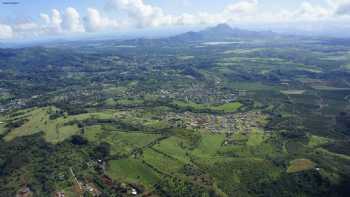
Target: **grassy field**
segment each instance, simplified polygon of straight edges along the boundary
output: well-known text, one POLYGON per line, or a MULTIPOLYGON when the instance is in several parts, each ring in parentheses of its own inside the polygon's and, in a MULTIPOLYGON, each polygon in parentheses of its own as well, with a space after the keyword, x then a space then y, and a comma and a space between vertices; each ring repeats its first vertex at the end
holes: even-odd
POLYGON ((116 104, 124 106, 133 106, 140 105, 144 103, 144 100, 138 99, 120 99, 122 100, 118 100, 117 99, 116 104))
POLYGON ((196 58, 193 56, 178 56, 177 59, 182 60, 190 60, 196 58))
POLYGON ((348 65, 345 65, 342 67, 348 70, 350 70, 350 64, 346 64, 348 65))
POLYGON ((255 132, 250 133, 248 138, 247 145, 250 146, 257 146, 261 144, 264 140, 264 133, 259 131, 255 131, 255 132))
POLYGON ((214 106, 209 109, 211 109, 215 111, 222 111, 226 113, 230 113, 234 112, 239 109, 242 105, 242 104, 238 102, 233 102, 235 103, 229 103, 217 106, 214 106))
POLYGON ((199 144, 197 148, 192 151, 192 154, 198 157, 211 157, 215 156, 217 152, 221 147, 224 141, 224 134, 203 134, 202 137, 201 141, 199 144))
POLYGON ((300 95, 305 93, 305 90, 287 90, 285 91, 281 91, 282 94, 291 95, 300 95))
POLYGON ((104 90, 103 88, 103 92, 111 96, 119 96, 123 94, 127 89, 128 88, 123 87, 119 87, 112 86, 108 87, 107 86, 104 90))
POLYGON ((169 155, 165 155, 164 153, 157 152, 151 149, 148 149, 144 150, 143 158, 145 161, 146 162, 162 172, 168 174, 173 174, 178 173, 180 169, 184 166, 184 163, 174 158, 169 155))
POLYGON ((114 179, 122 180, 133 183, 141 183, 151 188, 153 184, 155 184, 159 180, 159 176, 156 172, 146 165, 140 160, 136 159, 125 159, 121 160, 113 160, 108 163, 108 167, 107 174, 114 179))
POLYGON ((308 146, 313 148, 316 147, 326 144, 332 140, 329 139, 324 137, 314 136, 316 135, 312 135, 309 137, 309 141, 308 146))
POLYGON ((264 90, 271 91, 271 90, 276 91, 280 90, 281 87, 277 86, 266 85, 260 82, 230 82, 231 87, 232 87, 238 90, 256 91, 260 91, 264 90))
POLYGON ((182 142, 183 143, 187 143, 185 141, 177 137, 170 137, 170 138, 163 140, 158 144, 156 144, 153 148, 158 149, 156 150, 161 151, 183 162, 188 163, 190 162, 190 159, 187 153, 190 151, 181 147, 182 142))
POLYGON ((288 173, 294 173, 309 170, 315 168, 316 164, 312 161, 308 159, 297 159, 292 161, 291 161, 289 166, 287 170, 288 173))
MULTIPOLYGON (((104 134, 106 134, 103 129, 101 125, 94 125, 92 126, 86 127, 85 129, 84 136, 90 141, 98 141, 105 136, 104 134)), ((108 136, 110 135, 108 134, 106 135, 108 136)))
POLYGON ((138 132, 131 132, 133 131, 128 132, 112 131, 105 130, 102 126, 97 125, 86 128, 85 133, 86 138, 90 141, 99 142, 108 142, 111 146, 112 154, 129 154, 137 148, 142 148, 146 146, 161 137, 160 135, 156 134, 150 134, 138 132))
POLYGON ((9 133, 4 139, 8 141, 20 136, 26 136, 34 134, 39 132, 43 132, 45 138, 48 142, 57 143, 62 141, 66 139, 75 134, 78 134, 80 131, 76 124, 68 125, 64 124, 74 121, 81 121, 86 120, 90 118, 97 119, 109 119, 113 118, 113 111, 107 111, 96 113, 89 113, 64 117, 60 117, 56 119, 49 119, 50 113, 56 109, 52 107, 46 107, 44 108, 35 108, 30 110, 22 115, 18 116, 12 117, 12 119, 26 119, 23 125, 17 128, 12 129, 9 133))
POLYGON ((333 91, 337 91, 350 90, 350 88, 337 87, 322 85, 323 86, 319 85, 316 85, 311 87, 317 90, 333 91))
POLYGON ((236 102, 219 105, 218 105, 198 104, 193 102, 189 102, 177 101, 173 104, 181 108, 190 108, 194 110, 208 110, 218 112, 231 113, 237 111, 243 105, 239 102, 236 102))

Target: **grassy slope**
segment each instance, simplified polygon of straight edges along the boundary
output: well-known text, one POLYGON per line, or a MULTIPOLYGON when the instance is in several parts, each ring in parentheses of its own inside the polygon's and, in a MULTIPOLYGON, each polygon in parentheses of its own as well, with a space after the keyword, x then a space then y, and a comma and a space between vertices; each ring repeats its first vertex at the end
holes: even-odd
POLYGON ((217 152, 220 148, 223 143, 224 139, 224 134, 205 134, 207 135, 202 135, 202 138, 200 143, 197 148, 193 150, 192 154, 198 157, 211 157, 215 156, 217 152))
POLYGON ((134 159, 125 159, 121 160, 113 160, 108 163, 109 167, 107 173, 110 176, 115 179, 120 179, 128 182, 141 183, 145 184, 146 186, 150 187, 154 184, 159 180, 159 177, 156 172, 146 165, 140 160, 134 159))
POLYGON ((308 159, 297 159, 292 161, 291 161, 289 166, 287 170, 288 173, 294 173, 303 171, 313 169, 316 165, 315 163, 308 159))
POLYGON ((162 141, 154 146, 155 149, 173 157, 183 162, 187 162, 186 163, 190 162, 190 159, 186 153, 190 152, 189 151, 181 147, 181 143, 183 143, 185 142, 181 139, 177 137, 171 137, 167 139, 162 141))
POLYGON ((149 164, 153 166, 160 171, 167 174, 174 174, 178 172, 183 167, 184 163, 176 159, 165 155, 155 151, 151 149, 146 149, 144 152, 143 159, 149 164))
POLYGON ((40 132, 44 132, 45 139, 49 142, 56 143, 64 140, 71 136, 80 132, 79 128, 75 124, 71 125, 66 125, 64 124, 73 121, 80 121, 85 120, 89 118, 102 119, 109 119, 113 117, 113 112, 109 111, 102 112, 98 113, 93 113, 83 114, 65 117, 60 117, 54 120, 50 120, 49 115, 49 107, 45 108, 36 108, 23 115, 19 117, 13 117, 18 118, 24 117, 29 120, 21 126, 17 128, 12 129, 9 133, 4 139, 8 141, 20 136, 26 136, 34 134, 40 132))

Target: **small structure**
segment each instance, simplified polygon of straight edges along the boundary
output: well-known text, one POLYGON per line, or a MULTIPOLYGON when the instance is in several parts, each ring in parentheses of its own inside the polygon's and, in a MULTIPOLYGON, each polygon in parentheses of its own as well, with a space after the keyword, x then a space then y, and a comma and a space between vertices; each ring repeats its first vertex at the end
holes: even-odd
POLYGON ((90 183, 91 184, 84 184, 83 188, 84 188, 85 191, 90 193, 92 196, 97 197, 101 195, 102 194, 94 185, 90 183))
POLYGON ((138 193, 136 189, 134 188, 131 189, 131 194, 136 196, 137 194, 138 196, 138 193))
POLYGON ((23 187, 17 192, 16 197, 32 197, 33 195, 33 194, 30 189, 29 187, 25 186, 23 187))
POLYGON ((55 197, 65 197, 65 193, 63 192, 56 192, 55 195, 55 197))
POLYGON ((105 184, 110 187, 114 186, 112 185, 114 184, 112 179, 106 175, 103 175, 101 178, 101 179, 103 182, 105 184))

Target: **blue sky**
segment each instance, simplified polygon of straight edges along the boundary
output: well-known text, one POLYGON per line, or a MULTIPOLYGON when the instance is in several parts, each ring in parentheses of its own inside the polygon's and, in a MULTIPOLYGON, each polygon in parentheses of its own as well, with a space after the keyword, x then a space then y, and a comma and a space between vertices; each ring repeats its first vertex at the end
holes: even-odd
MULTIPOLYGON (((64 9, 67 7, 73 7, 80 11, 80 12, 84 12, 88 7, 92 7, 96 8, 103 9, 105 5, 105 0, 14 0, 21 3, 17 5, 0 5, 0 18, 5 19, 10 17, 27 18, 34 18, 38 17, 38 13, 46 12, 52 9, 64 9)), ((150 4, 158 6, 170 13, 177 14, 184 12, 195 12, 199 10, 203 11, 212 12, 216 12, 221 10, 227 5, 231 3, 237 2, 237 0, 168 0, 146 0, 143 2, 150 4)), ((305 0, 261 0, 259 6, 265 10, 269 10, 274 11, 282 8, 287 9, 295 9, 305 0)), ((307 2, 323 5, 326 3, 326 0, 310 0, 307 2)), ((1 2, 6 2, 2 0, 1 2)))
POLYGON ((350 0, 5 0, 8 1, 19 1, 17 5, 0 4, 0 39, 7 39, 30 38, 54 35, 61 35, 80 34, 117 31, 122 31, 126 29, 200 25, 212 25, 223 22, 241 25, 253 24, 260 25, 264 24, 287 23, 299 24, 309 22, 327 24, 342 23, 349 20, 350 10, 350 0))

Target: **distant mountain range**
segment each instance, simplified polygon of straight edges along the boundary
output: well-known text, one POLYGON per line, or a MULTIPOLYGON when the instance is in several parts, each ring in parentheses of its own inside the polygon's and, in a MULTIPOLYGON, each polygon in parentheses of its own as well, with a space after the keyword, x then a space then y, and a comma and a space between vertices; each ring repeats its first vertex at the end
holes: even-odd
POLYGON ((231 41, 236 38, 243 39, 266 38, 270 38, 282 35, 268 31, 255 31, 245 30, 237 28, 233 28, 226 24, 220 24, 213 27, 210 27, 200 31, 196 32, 192 31, 174 36, 163 38, 154 39, 144 38, 125 40, 117 43, 125 45, 149 46, 161 44, 174 44, 194 42, 214 42, 231 41))
MULTIPOLYGON (((176 44, 194 42, 215 42, 232 41, 235 39, 256 39, 281 37, 285 37, 289 38, 294 37, 304 37, 300 35, 299 36, 291 34, 280 33, 276 33, 271 31, 256 31, 237 28, 233 28, 227 24, 220 24, 213 27, 210 27, 200 31, 192 31, 173 36, 167 37, 150 38, 144 37, 137 38, 132 36, 115 37, 110 36, 108 37, 101 37, 94 39, 90 38, 88 39, 84 38, 58 39, 45 40, 32 42, 16 43, 12 43, 0 42, 0 48, 16 48, 38 46, 49 46, 53 47, 58 46, 58 47, 69 46, 76 47, 94 44, 99 45, 102 43, 108 46, 115 45, 124 45, 149 46, 161 44, 176 44)), ((340 39, 328 38, 329 42, 334 42, 334 40, 338 40, 340 39)), ((341 43, 345 40, 349 43, 350 39, 342 39, 341 43)))
POLYGON ((275 36, 278 34, 268 31, 253 31, 245 30, 237 28, 231 28, 229 25, 225 24, 219 24, 219 25, 212 27, 206 29, 198 32, 190 32, 171 37, 168 39, 174 39, 180 41, 216 41, 221 40, 221 41, 228 38, 253 38, 270 37, 275 36))

